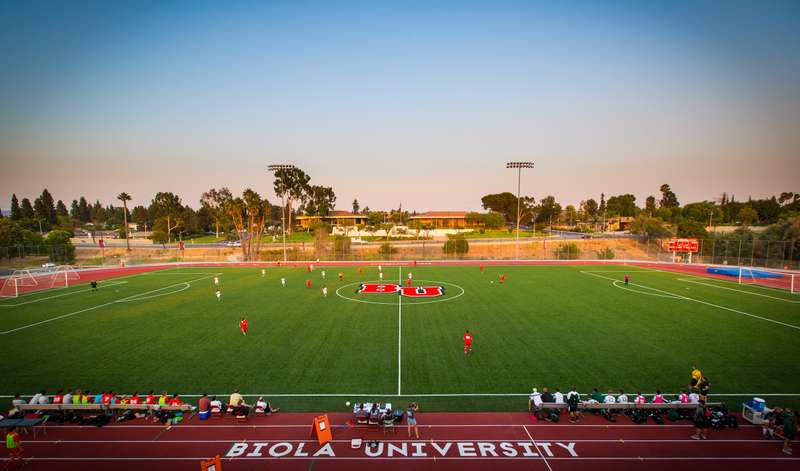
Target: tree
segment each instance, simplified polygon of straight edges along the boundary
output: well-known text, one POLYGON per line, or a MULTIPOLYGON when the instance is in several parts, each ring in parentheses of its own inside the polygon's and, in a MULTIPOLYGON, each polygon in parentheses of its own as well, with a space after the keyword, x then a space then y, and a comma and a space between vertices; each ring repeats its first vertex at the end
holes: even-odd
POLYGON ((705 223, 691 219, 681 219, 677 225, 677 233, 678 237, 703 239, 708 237, 708 234, 705 228, 705 223))
POLYGON ((456 235, 448 235, 448 239, 445 243, 443 247, 443 253, 448 254, 462 255, 468 253, 469 249, 469 244, 467 240, 463 235, 458 234, 456 235))
POLYGON ((374 226, 378 226, 384 222, 385 216, 385 212, 375 211, 370 211, 367 215, 368 224, 374 226))
POLYGON ((555 197, 551 195, 549 195, 540 200, 540 204, 536 208, 537 220, 546 221, 544 222, 551 221, 554 216, 556 220, 560 217, 561 209, 560 204, 556 202, 555 197))
POLYGON ((157 225, 160 222, 164 224, 164 232, 167 236, 168 242, 171 242, 171 234, 173 230, 177 228, 182 222, 180 218, 183 211, 181 200, 178 196, 170 192, 158 192, 151 202, 148 212, 157 225))
POLYGON ((17 221, 22 218, 21 211, 17 198, 16 194, 12 194, 10 212, 10 218, 15 221, 17 221))
POLYGON ((357 199, 354 199, 353 204, 352 202, 353 214, 358 214, 359 208, 360 208, 359 203, 357 199))
POLYGON ((601 193, 601 197, 599 206, 598 210, 598 214, 603 218, 605 218, 606 212, 607 211, 604 193, 601 193))
POLYGON ((42 218, 47 220, 50 225, 57 223, 57 216, 54 199, 47 189, 44 189, 41 194, 39 198, 41 201, 43 211, 42 218))
POLYGON ((63 201, 62 200, 58 200, 56 206, 56 215, 59 216, 69 216, 69 213, 63 201))
POLYGON ((635 218, 631 225, 631 233, 641 235, 648 238, 662 238, 671 234, 669 230, 668 230, 661 219, 641 214, 635 218))
POLYGON ((224 203, 232 198, 231 192, 226 186, 218 190, 212 188, 208 191, 203 193, 200 200, 201 206, 206 209, 214 221, 216 238, 219 239, 220 230, 220 226, 225 220, 226 213, 224 207, 223 208, 224 203))
POLYGON ((34 219, 39 223, 43 231, 46 232, 50 229, 49 211, 41 197, 34 200, 34 219))
POLYGON ((598 206, 597 201, 591 198, 582 203, 582 211, 587 221, 596 221, 598 212, 598 206))
POLYGON ((124 231, 126 242, 126 249, 129 253, 130 249, 130 243, 128 229, 128 224, 127 219, 128 215, 127 202, 132 199, 130 195, 125 192, 121 192, 121 193, 117 195, 117 199, 123 202, 123 219, 124 231))
POLYGON ((20 219, 34 219, 34 210, 29 199, 24 197, 21 201, 20 212, 20 219))
POLYGON ((149 217, 147 209, 143 205, 138 205, 133 208, 131 215, 131 220, 139 226, 144 226, 146 231, 146 227, 149 221, 149 217))
POLYGON ((91 219, 91 208, 87 201, 85 197, 81 196, 79 200, 79 221, 83 224, 88 223, 91 219))
POLYGON ((79 209, 78 202, 77 200, 73 200, 71 204, 70 211, 70 217, 74 220, 78 221, 79 219, 80 213, 79 209))
POLYGON ((239 235, 242 242, 241 247, 243 257, 245 261, 255 260, 258 255, 263 234, 270 215, 271 206, 266 198, 263 198, 257 193, 248 187, 243 193, 241 198, 230 198, 223 202, 223 209, 239 235))
POLYGON ((10 247, 22 244, 22 230, 17 223, 7 218, 3 218, 0 222, 0 247, 10 247))
POLYGON ((645 206, 645 210, 647 211, 649 216, 652 216, 656 209, 656 202, 655 197, 651 195, 646 198, 645 206))
POLYGON ((758 221, 758 213, 751 206, 745 205, 738 211, 737 218, 741 223, 745 227, 749 226, 758 221))
POLYGON ((612 216, 632 217, 636 215, 637 209, 635 196, 631 194, 624 194, 622 195, 613 196, 608 199, 606 206, 608 214, 612 216))
POLYGON ((781 205, 783 205, 794 200, 795 196, 796 195, 792 192, 781 192, 779 197, 778 200, 781 205))
MULTIPOLYGON (((516 222, 517 216, 517 197, 513 194, 509 192, 502 192, 504 193, 486 195, 481 198, 482 208, 501 213, 507 222, 516 222)), ((533 212, 534 198, 530 197, 520 197, 520 221, 530 220, 533 212)))
POLYGON ((46 244, 50 247, 51 259, 53 262, 65 264, 74 262, 75 256, 75 248, 70 239, 71 237, 69 232, 58 230, 54 230, 49 232, 45 240, 46 244))
POLYGON ((662 197, 660 201, 660 207, 665 208, 674 208, 679 206, 679 203, 675 194, 671 189, 669 184, 662 184, 660 187, 660 192, 662 193, 662 197))
POLYGON ((328 216, 333 209, 336 199, 335 193, 331 187, 327 187, 314 185, 309 187, 306 196, 305 210, 307 215, 328 216))
POLYGON ((288 218, 287 230, 291 234, 292 228, 291 219, 292 209, 292 201, 298 200, 302 201, 308 195, 308 184, 310 177, 302 170, 293 166, 292 168, 282 169, 275 171, 274 189, 275 193, 285 199, 287 208, 288 218))

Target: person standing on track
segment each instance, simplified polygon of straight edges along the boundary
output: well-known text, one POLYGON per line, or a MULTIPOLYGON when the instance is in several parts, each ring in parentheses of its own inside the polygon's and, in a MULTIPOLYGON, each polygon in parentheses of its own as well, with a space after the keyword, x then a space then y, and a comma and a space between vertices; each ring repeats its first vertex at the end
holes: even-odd
POLYGON ((695 434, 690 437, 695 440, 707 439, 707 430, 710 425, 710 411, 706 405, 705 401, 701 399, 699 402, 694 414, 693 418, 695 429, 695 434))
POLYGON ((580 402, 580 394, 577 392, 575 387, 573 386, 567 394, 566 397, 566 402, 568 406, 569 416, 570 416, 569 420, 571 423, 575 423, 580 422, 580 417, 578 409, 580 402))
POLYGON ((408 437, 411 438, 411 433, 412 427, 415 434, 415 438, 419 440, 419 433, 416 418, 416 414, 418 407, 415 402, 411 402, 408 406, 406 413, 407 417, 408 431, 408 437))
POLYGON ((242 317, 239 323, 239 326, 242 333, 245 337, 247 335, 248 325, 248 320, 244 317, 242 317))
POLYGON ((463 336, 464 346, 464 353, 465 355, 472 352, 473 348, 472 347, 473 336, 467 329, 463 336))
POLYGON ((21 445, 21 440, 19 435, 16 431, 16 426, 11 426, 6 436, 6 447, 8 451, 9 458, 6 462, 3 468, 4 470, 11 469, 11 465, 16 463, 20 468, 24 465, 22 455, 23 449, 21 445))

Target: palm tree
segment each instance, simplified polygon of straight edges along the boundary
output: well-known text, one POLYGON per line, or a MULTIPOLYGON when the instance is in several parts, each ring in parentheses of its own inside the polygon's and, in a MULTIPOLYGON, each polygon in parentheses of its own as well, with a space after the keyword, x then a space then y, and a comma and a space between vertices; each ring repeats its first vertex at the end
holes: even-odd
POLYGON ((127 248, 127 251, 130 252, 130 248, 128 228, 127 217, 128 210, 127 209, 127 201, 130 201, 132 199, 130 195, 124 192, 122 192, 116 197, 123 202, 124 210, 123 215, 125 232, 125 236, 127 248))

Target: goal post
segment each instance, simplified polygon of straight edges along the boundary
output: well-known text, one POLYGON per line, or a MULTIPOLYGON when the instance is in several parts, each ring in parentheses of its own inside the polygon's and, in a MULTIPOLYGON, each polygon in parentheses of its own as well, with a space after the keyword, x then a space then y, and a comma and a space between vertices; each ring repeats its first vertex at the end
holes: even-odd
POLYGON ((63 287, 68 287, 80 280, 80 275, 71 265, 63 265, 55 268, 51 275, 50 288, 63 287))
POLYGON ((3 279, 2 285, 0 288, 0 297, 18 297, 21 292, 36 290, 40 284, 35 275, 29 270, 23 269, 21 270, 14 270, 12 274, 3 279))
POLYGON ((800 292, 800 279, 798 279, 798 273, 787 270, 776 270, 767 268, 739 267, 738 272, 738 281, 739 285, 746 284, 785 290, 795 294, 800 292))

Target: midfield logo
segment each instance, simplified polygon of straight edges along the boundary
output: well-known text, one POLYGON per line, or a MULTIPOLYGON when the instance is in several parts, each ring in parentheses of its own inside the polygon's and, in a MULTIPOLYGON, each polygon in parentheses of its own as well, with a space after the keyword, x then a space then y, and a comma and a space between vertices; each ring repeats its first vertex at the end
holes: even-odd
POLYGON ((407 287, 403 287, 397 284, 389 283, 362 283, 356 293, 381 294, 388 294, 399 293, 399 295, 407 297, 438 297, 444 295, 444 287, 440 286, 407 287))

